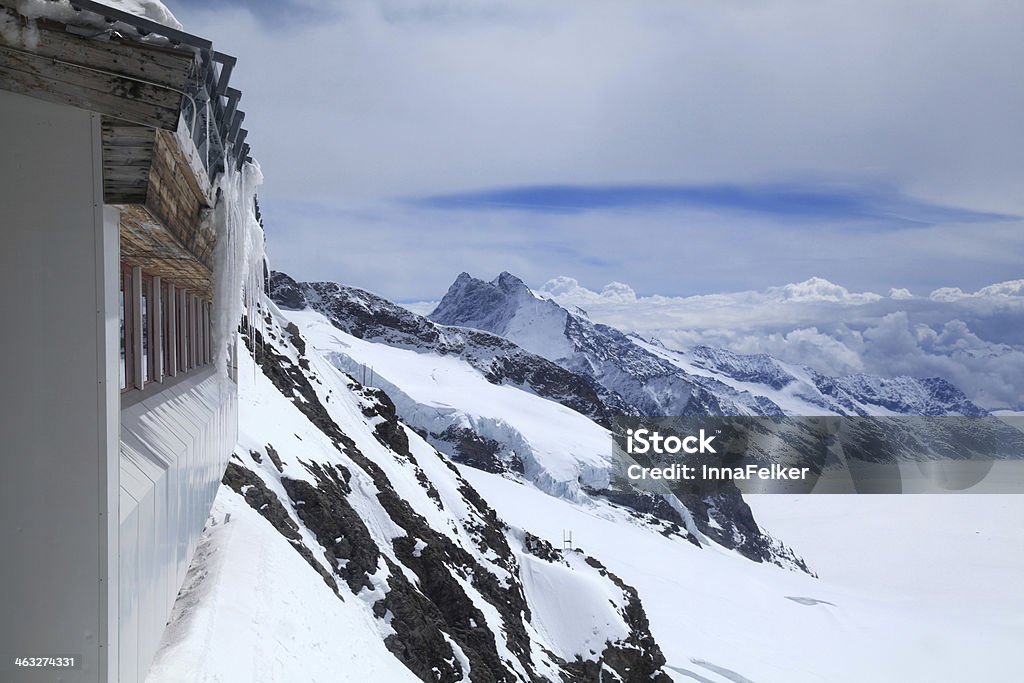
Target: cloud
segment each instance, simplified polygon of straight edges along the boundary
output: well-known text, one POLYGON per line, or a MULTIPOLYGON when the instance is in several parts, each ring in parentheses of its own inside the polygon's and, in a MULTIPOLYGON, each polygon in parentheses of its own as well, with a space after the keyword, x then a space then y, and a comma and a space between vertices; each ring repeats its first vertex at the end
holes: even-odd
POLYGON ((936 301, 957 301, 967 299, 981 299, 995 297, 1009 299, 1024 297, 1024 279, 1008 281, 987 286, 973 293, 967 293, 957 287, 944 287, 933 290, 928 297, 936 301))
POLYGON ((904 300, 913 298, 913 294, 908 289, 904 288, 891 288, 889 293, 889 297, 896 300, 904 300))
MULTIPOLYGON (((176 8, 183 8, 179 13, 192 17, 204 17, 201 21, 191 20, 186 30, 203 33, 203 21, 212 15, 222 16, 232 12, 242 13, 256 22, 267 32, 277 32, 303 30, 312 22, 331 22, 341 20, 345 15, 343 3, 324 2, 320 0, 220 0, 214 5, 207 0, 178 0, 172 3, 176 8)), ((210 34, 211 39, 217 37, 210 34)))
POLYGON ((535 291, 536 295, 546 298, 556 298, 562 301, 570 301, 575 305, 580 306, 595 302, 614 303, 632 303, 637 301, 637 294, 629 285, 619 282, 612 282, 604 286, 600 293, 585 289, 574 277, 560 276, 550 280, 535 291))
POLYGON ((862 178, 905 190, 922 201, 1015 215, 1022 213, 1019 122, 1024 116, 1024 93, 1014 86, 1024 49, 1015 29, 1024 19, 1024 6, 993 0, 936 5, 926 0, 806 3, 801 1, 652 3, 603 0, 430 0, 422 1, 201 3, 189 0, 172 7, 188 30, 215 38, 218 48, 240 57, 233 81, 243 90, 252 147, 268 170, 267 196, 373 198, 458 193, 474 187, 653 185, 711 186, 773 182, 803 173, 820 178, 862 178))
POLYGON ((765 294, 766 299, 782 302, 828 302, 842 304, 854 305, 881 300, 881 296, 872 292, 852 293, 844 287, 819 277, 812 277, 804 282, 769 288, 765 294))
POLYGON ((599 293, 582 286, 574 277, 560 276, 550 280, 536 290, 540 296, 555 298, 561 302, 582 306, 589 304, 628 304, 621 310, 636 312, 641 309, 627 305, 639 302, 646 304, 657 314, 679 314, 692 311, 702 316, 714 308, 747 309, 755 306, 764 307, 769 304, 809 304, 824 303, 854 306, 883 300, 883 296, 870 292, 851 292, 846 288, 820 277, 812 277, 802 282, 770 287, 761 292, 753 291, 686 297, 670 297, 655 295, 638 300, 636 293, 631 286, 620 282, 609 283, 599 293))
POLYGON ((566 305, 580 305, 593 320, 662 340, 669 347, 683 348, 703 343, 747 354, 764 353, 832 375, 865 372, 887 376, 944 377, 963 389, 972 400, 985 407, 1021 409, 1024 405, 1024 349, 1019 332, 1024 328, 1024 290, 1017 280, 994 284, 954 296, 915 298, 897 288, 887 297, 868 292, 854 292, 821 278, 761 290, 688 297, 646 296, 628 302, 585 288, 572 278, 562 276, 550 281, 538 291, 566 305))
POLYGON ((267 175, 261 199, 273 265, 303 279, 327 279, 360 286, 397 300, 438 299, 458 272, 513 272, 535 285, 563 272, 578 278, 592 315, 678 340, 766 349, 834 368, 943 374, 991 402, 1020 403, 1019 352, 1022 325, 1019 277, 1024 244, 1024 180, 1024 89, 1018 87, 1024 4, 998 0, 938 3, 929 0, 620 2, 616 0, 368 0, 359 2, 179 0, 172 8, 188 31, 213 38, 217 49, 239 57, 231 83, 242 90, 249 140, 267 175), (1009 283, 983 292, 996 279, 1009 283))
POLYGON ((784 334, 771 334, 762 339, 757 340, 747 337, 747 341, 759 348, 759 352, 766 352, 782 360, 816 368, 828 368, 831 374, 843 375, 864 371, 864 364, 858 353, 833 337, 822 333, 815 327, 795 329, 784 334))
POLYGON ((997 218, 1023 215, 1024 89, 1015 88, 1024 48, 1015 29, 1024 21, 1024 5, 993 0, 941 4, 920 0, 719 2, 620 2, 613 0, 422 0, 200 2, 180 0, 172 8, 187 30, 215 39, 217 49, 239 57, 231 83, 242 90, 248 138, 267 175, 261 195, 272 259, 295 276, 334 279, 403 299, 439 297, 458 272, 515 272, 533 284, 569 272, 587 284, 626 281, 639 292, 678 295, 763 288, 819 275, 858 291, 885 292, 897 286, 924 293, 945 285, 970 291, 993 280, 1014 278, 1024 257, 1024 222, 997 218), (544 209, 570 199, 586 209, 577 211, 423 208, 397 198, 468 197, 479 190, 516 193, 544 209))

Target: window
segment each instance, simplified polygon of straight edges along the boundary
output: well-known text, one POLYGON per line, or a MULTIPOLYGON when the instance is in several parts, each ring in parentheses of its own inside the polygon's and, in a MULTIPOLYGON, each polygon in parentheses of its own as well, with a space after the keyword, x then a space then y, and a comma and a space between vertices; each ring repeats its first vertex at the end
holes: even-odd
POLYGON ((128 391, 209 365, 213 359, 212 331, 212 311, 210 302, 158 276, 154 276, 128 264, 122 264, 119 291, 120 327, 120 349, 119 370, 121 391, 128 391))
POLYGON ((191 369, 195 368, 196 346, 194 336, 195 315, 194 308, 195 297, 190 294, 186 297, 185 304, 185 332, 184 336, 187 341, 186 345, 188 351, 186 359, 186 368, 191 369))
POLYGON ((177 300, 177 333, 176 337, 178 346, 178 368, 179 372, 187 372, 189 368, 188 362, 187 305, 188 298, 187 291, 179 288, 177 300))
POLYGON ((150 304, 152 300, 152 278, 142 274, 141 283, 141 303, 140 308, 142 337, 141 335, 142 368, 143 372, 142 377, 143 385, 154 380, 154 376, 152 371, 153 361, 151 350, 151 339, 152 317, 150 311, 150 304))
POLYGON ((208 365, 213 361, 213 327, 210 320, 210 301, 203 301, 203 350, 206 354, 206 361, 208 365))
POLYGON ((176 365, 174 335, 175 331, 174 320, 174 305, 175 287, 171 283, 163 281, 161 285, 161 305, 162 313, 161 318, 162 340, 161 348, 163 372, 165 376, 174 376, 176 372, 176 365))
POLYGON ((119 303, 120 313, 120 386, 123 391, 135 387, 134 368, 134 345, 133 324, 134 310, 132 294, 132 267, 127 265, 122 265, 120 281, 119 303))

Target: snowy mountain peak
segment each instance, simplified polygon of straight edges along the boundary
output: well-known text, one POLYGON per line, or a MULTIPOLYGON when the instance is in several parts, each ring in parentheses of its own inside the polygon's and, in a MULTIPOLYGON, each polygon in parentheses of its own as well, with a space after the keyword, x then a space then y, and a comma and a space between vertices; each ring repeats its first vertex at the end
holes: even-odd
POLYGON ((438 323, 487 331, 509 339, 525 349, 551 360, 564 357, 572 351, 564 335, 568 312, 553 301, 536 297, 521 279, 507 272, 503 272, 490 282, 460 275, 428 318, 438 323))
POLYGON ((509 340, 486 331, 442 325, 412 312, 377 295, 358 288, 326 282, 298 283, 286 274, 274 271, 270 278, 270 296, 283 310, 300 311, 308 308, 326 317, 334 327, 357 338, 424 353, 461 358, 481 373, 489 383, 513 385, 577 411, 599 423, 607 424, 613 414, 625 411, 617 398, 606 393, 590 378, 573 373, 543 357, 534 354, 509 340))
MULTIPOLYGON (((714 380, 705 381, 687 373, 667 360, 645 349, 616 329, 593 323, 583 314, 568 310, 553 300, 536 297, 516 276, 504 273, 490 283, 473 279, 456 281, 429 318, 440 323, 483 330, 499 335, 578 374, 591 378, 612 395, 621 397, 635 412, 652 415, 709 414, 782 414, 781 410, 772 401, 734 390, 714 380), (510 291, 500 288, 502 282, 510 291)), ((628 296, 632 289, 620 284, 616 290, 617 296, 628 296)))
POLYGON ((502 271, 491 283, 503 291, 516 294, 531 293, 526 284, 518 277, 506 271, 502 271))

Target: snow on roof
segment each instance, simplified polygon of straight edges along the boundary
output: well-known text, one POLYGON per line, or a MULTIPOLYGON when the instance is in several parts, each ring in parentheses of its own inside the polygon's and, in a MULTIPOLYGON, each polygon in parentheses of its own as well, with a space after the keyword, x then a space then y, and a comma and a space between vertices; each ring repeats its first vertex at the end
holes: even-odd
POLYGON ((177 30, 182 30, 183 26, 163 3, 158 0, 103 0, 102 4, 140 16, 177 30))
MULTIPOLYGON (((166 6, 158 0, 106 0, 95 4, 102 5, 147 19, 176 30, 182 30, 182 26, 166 6)), ((22 15, 31 18, 47 18, 69 23, 80 23, 76 20, 81 13, 76 11, 69 0, 20 0, 17 9, 22 15)))

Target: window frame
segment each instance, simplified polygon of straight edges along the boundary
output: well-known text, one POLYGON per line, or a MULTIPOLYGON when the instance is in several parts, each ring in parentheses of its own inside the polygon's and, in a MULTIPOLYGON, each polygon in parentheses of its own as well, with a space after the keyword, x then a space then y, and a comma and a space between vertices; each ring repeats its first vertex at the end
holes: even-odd
POLYGON ((135 375, 134 309, 132 279, 133 268, 128 264, 122 262, 120 274, 121 320, 121 331, 122 357, 120 370, 121 378, 121 384, 120 389, 122 393, 135 389, 135 375))

